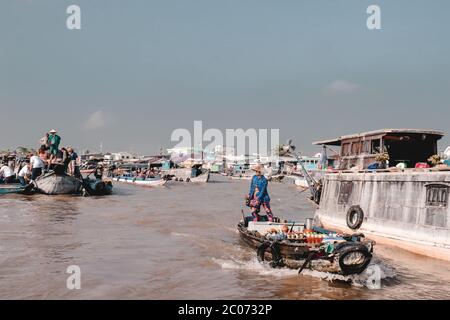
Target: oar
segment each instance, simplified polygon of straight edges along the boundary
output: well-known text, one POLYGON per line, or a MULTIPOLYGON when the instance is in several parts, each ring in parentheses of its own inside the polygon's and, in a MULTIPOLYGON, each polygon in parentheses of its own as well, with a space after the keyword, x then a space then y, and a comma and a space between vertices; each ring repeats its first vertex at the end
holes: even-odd
POLYGON ((292 232, 295 225, 295 221, 294 221, 290 229, 289 233, 291 233, 292 232))
POLYGON ((310 253, 306 259, 304 263, 301 267, 298 272, 299 275, 307 265, 312 259, 314 255, 314 253, 310 253))

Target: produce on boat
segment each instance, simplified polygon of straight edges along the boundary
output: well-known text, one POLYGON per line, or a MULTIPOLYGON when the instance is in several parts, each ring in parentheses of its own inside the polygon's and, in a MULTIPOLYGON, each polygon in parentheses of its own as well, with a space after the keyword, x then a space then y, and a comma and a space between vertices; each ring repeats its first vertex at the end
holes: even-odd
POLYGON ((251 221, 254 217, 247 217, 238 224, 238 229, 241 239, 252 248, 256 249, 257 256, 259 261, 268 261, 272 267, 286 267, 299 270, 299 274, 305 268, 318 271, 344 275, 358 274, 364 271, 371 261, 374 242, 366 239, 363 234, 339 234, 322 228, 306 226, 295 222, 285 222, 251 221))

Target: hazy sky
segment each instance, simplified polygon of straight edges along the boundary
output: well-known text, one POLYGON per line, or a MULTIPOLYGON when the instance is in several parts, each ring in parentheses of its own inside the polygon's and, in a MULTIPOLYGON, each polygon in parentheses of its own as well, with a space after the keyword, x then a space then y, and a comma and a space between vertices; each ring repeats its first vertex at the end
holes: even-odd
MULTIPOLYGON (((157 152, 161 146, 170 147, 170 133, 177 128, 192 128, 194 120, 203 120, 205 128, 279 128, 282 141, 292 138, 299 149, 311 154, 318 148, 311 146, 312 141, 357 132, 388 127, 428 128, 449 131, 450 102, 450 1, 312 0, 162 0, 158 1, 72 0, 1 0, 0 8, 0 149, 22 145, 35 147, 39 138, 51 127, 59 130, 65 144, 97 151, 102 141, 105 151, 129 150, 147 154, 157 152), (366 26, 367 8, 371 3, 381 6, 382 30, 369 31, 366 26), (66 9, 71 3, 81 6, 81 30, 68 30, 66 9)), ((439 147, 450 144, 447 137, 439 147)))

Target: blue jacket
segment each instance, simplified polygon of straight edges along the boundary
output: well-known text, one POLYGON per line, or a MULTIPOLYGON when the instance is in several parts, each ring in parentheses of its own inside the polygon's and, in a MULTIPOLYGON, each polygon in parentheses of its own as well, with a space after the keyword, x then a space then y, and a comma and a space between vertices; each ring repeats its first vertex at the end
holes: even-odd
POLYGON ((260 202, 270 202, 270 198, 267 190, 268 182, 266 178, 263 175, 261 176, 254 175, 252 178, 249 195, 250 199, 252 199, 256 188, 260 191, 256 194, 256 196, 260 202))

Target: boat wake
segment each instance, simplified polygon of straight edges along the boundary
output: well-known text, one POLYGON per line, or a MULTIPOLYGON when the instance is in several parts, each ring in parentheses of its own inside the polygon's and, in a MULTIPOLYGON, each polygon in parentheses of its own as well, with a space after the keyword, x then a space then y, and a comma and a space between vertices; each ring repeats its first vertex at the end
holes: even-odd
POLYGON ((309 276, 332 282, 337 282, 346 283, 353 286, 360 287, 364 287, 370 289, 381 289, 384 281, 397 277, 395 269, 383 263, 381 260, 374 258, 365 271, 360 274, 350 275, 346 276, 342 275, 306 269, 302 271, 301 275, 298 275, 298 270, 286 268, 272 268, 268 263, 261 263, 254 257, 249 260, 243 260, 232 256, 230 259, 221 259, 213 258, 213 261, 217 264, 224 270, 241 270, 259 274, 260 275, 281 278, 285 277, 304 276, 309 276))
POLYGON ((397 274, 395 269, 383 263, 381 260, 373 258, 371 262, 368 266, 363 272, 359 274, 347 275, 342 275, 329 273, 306 269, 302 271, 302 275, 310 276, 322 279, 327 281, 334 282, 343 282, 358 287, 365 287, 369 289, 381 289, 384 282, 390 279, 394 279, 397 274))
POLYGON ((269 264, 265 263, 260 263, 255 257, 250 260, 243 260, 232 258, 228 260, 224 259, 220 259, 212 258, 214 262, 220 266, 224 270, 240 270, 247 271, 261 275, 280 277, 278 278, 296 276, 299 271, 291 269, 285 268, 281 268, 273 269, 269 264))

